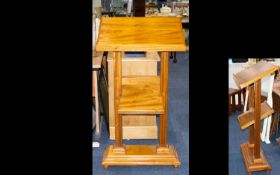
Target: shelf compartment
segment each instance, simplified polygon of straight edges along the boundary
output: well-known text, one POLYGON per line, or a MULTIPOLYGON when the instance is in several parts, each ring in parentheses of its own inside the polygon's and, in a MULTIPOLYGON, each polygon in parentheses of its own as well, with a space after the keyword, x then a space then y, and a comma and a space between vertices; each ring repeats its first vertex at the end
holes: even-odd
MULTIPOLYGON (((240 124, 241 129, 245 129, 251 125, 255 123, 254 115, 254 111, 250 111, 250 110, 238 116, 238 120, 240 124)), ((266 118, 271 115, 274 111, 267 103, 266 101, 261 104, 261 120, 262 120, 266 118)))

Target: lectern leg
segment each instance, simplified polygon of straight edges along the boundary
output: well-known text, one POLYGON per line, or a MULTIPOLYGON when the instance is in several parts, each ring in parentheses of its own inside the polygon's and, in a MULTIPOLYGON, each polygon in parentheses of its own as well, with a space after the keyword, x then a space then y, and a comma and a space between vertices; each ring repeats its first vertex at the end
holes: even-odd
POLYGON ((122 152, 124 151, 122 143, 122 119, 120 115, 118 113, 118 105, 119 99, 121 95, 121 85, 122 67, 121 62, 122 64, 121 56, 121 52, 114 52, 114 65, 115 63, 114 70, 114 99, 115 117, 115 141, 114 150, 116 150, 118 152, 122 152))
POLYGON ((260 157, 260 118, 261 112, 260 114, 261 106, 261 80, 259 80, 255 82, 255 141, 254 152, 254 156, 257 162, 260 160, 261 160, 260 157))
POLYGON ((115 115, 115 147, 120 147, 124 146, 122 144, 122 119, 120 115, 115 115))
POLYGON ((162 147, 166 147, 167 143, 167 140, 166 142, 167 138, 166 133, 167 128, 166 124, 167 120, 167 116, 165 114, 161 114, 163 115, 160 115, 160 133, 159 146, 162 147))
MULTIPOLYGON (((251 125, 249 128, 249 148, 254 148, 255 138, 255 133, 254 135, 255 129, 254 125, 251 125)), ((252 85, 248 88, 249 92, 249 109, 255 108, 254 107, 254 86, 252 85)))
POLYGON ((168 62, 169 64, 168 56, 168 52, 161 52, 161 78, 160 76, 161 82, 161 93, 163 98, 164 108, 165 108, 164 112, 165 113, 160 115, 160 132, 159 147, 166 147, 167 145, 167 137, 166 132, 167 134, 167 123, 168 105, 168 62))

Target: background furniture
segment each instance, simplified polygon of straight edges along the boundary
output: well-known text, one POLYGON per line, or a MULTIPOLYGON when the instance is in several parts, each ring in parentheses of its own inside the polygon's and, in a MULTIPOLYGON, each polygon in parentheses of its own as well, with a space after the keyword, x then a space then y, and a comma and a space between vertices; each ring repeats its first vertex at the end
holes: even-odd
POLYGON ((241 97, 243 96, 242 91, 242 90, 237 89, 229 88, 228 93, 228 97, 229 103, 228 101, 228 106, 229 110, 228 108, 229 114, 227 115, 231 115, 232 112, 241 111, 242 109, 241 97), (236 102, 235 98, 236 94, 238 97, 238 103, 236 106, 236 102))
POLYGON ((133 8, 133 16, 138 17, 144 17, 145 15, 145 0, 133 0, 133 4, 132 2, 133 8))
POLYGON ((97 38, 98 38, 99 30, 100 19, 96 17, 99 17, 101 12, 101 1, 99 0, 100 1, 95 1, 93 4, 93 8, 92 35, 92 68, 93 72, 92 77, 93 82, 92 89, 92 97, 96 98, 95 99, 95 115, 93 115, 93 119, 92 128, 95 128, 95 135, 98 136, 100 135, 100 113, 99 102, 98 83, 97 85, 98 79, 98 71, 101 67, 103 52, 101 52, 97 53, 95 49, 97 38))
POLYGON ((260 145, 260 121, 268 117, 273 113, 273 109, 268 105, 266 101, 261 104, 261 79, 266 76, 275 72, 279 68, 272 64, 262 61, 234 75, 233 77, 236 83, 240 89, 247 87, 249 87, 249 110, 246 112, 238 116, 238 120, 240 124, 241 129, 245 129, 249 127, 250 131, 249 138, 249 142, 241 144, 241 150, 246 167, 248 174, 250 174, 255 171, 264 171, 262 170, 270 171, 271 167, 260 145))
POLYGON ((114 96, 115 118, 115 144, 107 147, 104 153, 102 164, 105 168, 114 165, 171 165, 176 167, 180 166, 178 154, 174 146, 167 144, 167 136, 168 92, 168 59, 169 61, 168 51, 185 51, 186 49, 183 32, 180 19, 175 17, 157 18, 151 18, 139 17, 137 18, 131 17, 129 18, 102 18, 99 39, 96 48, 97 51, 112 51, 114 59, 114 96), (160 114, 160 134, 159 145, 124 145, 122 139, 122 119, 123 115, 130 115, 133 114, 145 115, 149 114, 153 115, 160 114), (161 52, 160 76, 132 76, 122 77, 122 51, 157 51, 161 52))
POLYGON ((272 119, 271 134, 276 133, 278 133, 278 131, 280 119, 279 120, 280 116, 279 117, 280 113, 280 76, 278 73, 279 78, 276 78, 275 82, 274 80, 273 93, 273 108, 275 112, 272 119))
MULTIPOLYGON (((273 108, 273 104, 272 93, 274 80, 275 76, 275 72, 273 72, 273 73, 266 76, 262 78, 261 83, 262 95, 266 96, 267 98, 266 100, 268 105, 273 108)), ((261 136, 261 140, 267 144, 270 144, 270 139, 271 121, 272 115, 270 115, 270 116, 264 119, 262 129, 261 136)))
MULTIPOLYGON (((123 117, 123 139, 156 139, 158 134, 156 119, 156 115, 127 115, 123 117)), ((157 52, 146 52, 145 57, 132 57, 126 56, 123 51, 122 66, 122 77, 129 76, 157 76, 157 64, 160 58, 157 52)), ((114 64, 113 53, 109 52, 107 57, 108 67, 108 82, 109 104, 109 121, 110 135, 110 139, 115 139, 115 124, 114 91, 114 64)))
POLYGON ((100 109, 99 100, 98 83, 98 79, 99 71, 101 68, 102 60, 103 56, 103 52, 99 52, 94 56, 92 57, 92 61, 93 77, 92 75, 93 80, 92 93, 92 97, 94 97, 95 101, 95 112, 96 116, 95 117, 95 121, 93 121, 93 128, 95 125, 95 135, 100 135, 100 109))
MULTIPOLYGON (((228 72, 229 70, 228 76, 229 76, 228 80, 229 94, 227 95, 231 95, 230 89, 239 89, 235 82, 234 83, 233 75, 245 69, 248 65, 247 63, 234 63, 230 62, 228 66, 228 72)), ((242 103, 245 111, 246 111, 247 104, 246 103, 246 98, 248 98, 248 94, 246 94, 246 89, 243 89, 241 93, 242 98, 240 99, 242 100, 241 105, 242 103)), ((229 104, 236 104, 235 106, 237 105, 236 102, 238 102, 238 97, 239 96, 235 95, 235 99, 233 99, 233 95, 230 100, 230 96, 229 97, 228 107, 229 109, 229 115, 231 114, 231 110, 230 109, 232 105, 229 104)), ((234 109, 233 111, 235 111, 234 109)))
MULTIPOLYGON (((183 29, 187 30, 188 28, 189 30, 189 1, 178 2, 174 1, 172 3, 172 13, 176 13, 174 14, 182 16, 182 25, 183 29)), ((176 63, 177 61, 177 59, 176 52, 171 52, 170 57, 170 59, 173 59, 173 62, 176 63)))
MULTIPOLYGON (((182 26, 184 30, 189 30, 189 16, 185 16, 187 17, 182 17, 182 26)), ((170 59, 173 59, 173 63, 176 63, 177 61, 177 59, 176 52, 171 52, 170 55, 170 59)), ((186 43, 188 43, 188 40, 187 38, 186 43)), ((188 35, 187 37, 188 38, 188 35)))

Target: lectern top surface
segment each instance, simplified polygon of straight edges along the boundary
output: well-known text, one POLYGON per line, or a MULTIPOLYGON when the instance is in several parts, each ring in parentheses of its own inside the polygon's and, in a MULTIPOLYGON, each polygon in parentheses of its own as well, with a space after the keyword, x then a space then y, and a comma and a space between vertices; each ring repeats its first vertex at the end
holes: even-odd
POLYGON ((241 89, 248 86, 249 85, 262 78, 274 72, 279 69, 279 67, 265 61, 261 61, 238 73, 233 76, 234 79, 236 83, 241 89))
POLYGON ((181 19, 177 17, 164 17, 166 18, 158 17, 149 18, 145 17, 103 17, 101 20, 100 31, 96 47, 96 51, 186 51, 186 47, 184 33, 182 28, 181 19))

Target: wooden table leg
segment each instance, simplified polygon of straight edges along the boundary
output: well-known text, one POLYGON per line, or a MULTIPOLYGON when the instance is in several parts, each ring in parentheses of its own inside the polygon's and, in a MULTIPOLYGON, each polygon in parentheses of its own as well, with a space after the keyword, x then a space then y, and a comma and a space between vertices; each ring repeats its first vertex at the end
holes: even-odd
POLYGON ((235 93, 231 96, 232 100, 232 111, 235 112, 236 110, 236 104, 235 97, 235 93))
POLYGON ((173 59, 173 52, 170 52, 170 59, 173 59))
POLYGON ((243 92, 239 91, 238 94, 238 111, 241 111, 242 110, 241 97, 241 93, 243 92))
POLYGON ((177 61, 176 52, 174 52, 174 58, 173 63, 176 63, 177 61))
POLYGON ((278 111, 274 111, 276 112, 272 115, 272 119, 271 126, 270 135, 275 134, 273 133, 277 134, 278 132, 279 118, 279 112, 278 111))
POLYGON ((170 59, 173 59, 173 63, 176 63, 177 62, 176 52, 170 52, 170 59), (174 53, 174 56, 173 56, 174 53), (173 59, 174 58, 174 59, 173 59))
POLYGON ((94 88, 95 92, 95 102, 96 118, 96 126, 95 135, 98 135, 96 136, 100 135, 100 114, 99 105, 99 101, 98 86, 97 71, 93 71, 94 80, 93 84, 94 82, 95 90, 94 88))

